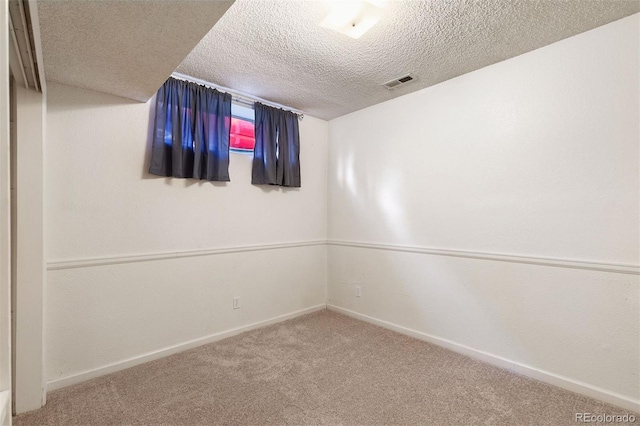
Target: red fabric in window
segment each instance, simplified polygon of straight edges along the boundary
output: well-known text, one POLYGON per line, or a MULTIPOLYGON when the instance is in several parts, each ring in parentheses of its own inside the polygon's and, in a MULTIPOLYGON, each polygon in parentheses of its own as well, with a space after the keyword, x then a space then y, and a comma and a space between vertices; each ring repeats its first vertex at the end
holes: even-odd
POLYGON ((231 132, 230 147, 238 149, 253 150, 255 145, 254 124, 249 121, 233 117, 231 118, 231 132))

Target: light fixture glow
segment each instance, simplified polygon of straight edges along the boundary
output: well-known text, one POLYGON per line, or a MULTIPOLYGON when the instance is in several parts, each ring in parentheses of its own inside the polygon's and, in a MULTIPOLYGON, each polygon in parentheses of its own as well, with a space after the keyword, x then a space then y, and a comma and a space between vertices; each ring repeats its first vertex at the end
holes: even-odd
POLYGON ((331 10, 329 14, 320 24, 320 26, 339 32, 355 39, 359 38, 376 24, 380 20, 386 0, 339 0, 337 1, 330 1, 331 6, 331 10))

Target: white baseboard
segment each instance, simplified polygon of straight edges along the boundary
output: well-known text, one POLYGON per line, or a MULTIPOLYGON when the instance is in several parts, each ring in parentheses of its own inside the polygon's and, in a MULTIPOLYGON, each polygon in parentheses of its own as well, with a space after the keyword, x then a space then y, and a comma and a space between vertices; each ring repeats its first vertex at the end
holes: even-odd
POLYGON ((11 402, 11 390, 0 391, 0 425, 7 426, 11 424, 11 409, 12 411, 11 402))
POLYGON ((283 315, 262 321, 228 330, 185 342, 165 348, 147 353, 93 369, 85 371, 68 376, 51 380, 47 382, 47 391, 51 391, 82 382, 101 376, 122 370, 190 349, 237 335, 247 331, 263 327, 321 310, 327 309, 325 304, 320 304, 312 307, 296 311, 283 315))
POLYGON ((487 363, 558 387, 563 389, 583 395, 635 412, 640 414, 640 401, 588 384, 517 362, 463 345, 452 341, 371 317, 363 314, 333 305, 328 304, 327 309, 370 323, 434 344, 487 363))

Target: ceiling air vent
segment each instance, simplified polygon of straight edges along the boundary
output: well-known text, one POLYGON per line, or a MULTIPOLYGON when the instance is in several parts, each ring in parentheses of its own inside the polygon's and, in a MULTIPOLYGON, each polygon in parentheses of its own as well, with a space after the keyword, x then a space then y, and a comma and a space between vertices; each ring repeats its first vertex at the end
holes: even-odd
POLYGON ((396 87, 414 80, 414 79, 409 73, 408 75, 395 79, 394 79, 383 84, 386 88, 390 90, 396 87))

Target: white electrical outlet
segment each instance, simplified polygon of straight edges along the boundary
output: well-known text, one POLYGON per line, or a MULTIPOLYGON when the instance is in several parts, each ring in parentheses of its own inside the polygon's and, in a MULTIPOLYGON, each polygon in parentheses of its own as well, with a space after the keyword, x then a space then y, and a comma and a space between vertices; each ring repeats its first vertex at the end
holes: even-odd
POLYGON ((239 309, 240 307, 240 297, 234 297, 233 300, 233 309, 239 309))
POLYGON ((361 286, 355 286, 355 296, 357 297, 361 297, 361 286))

